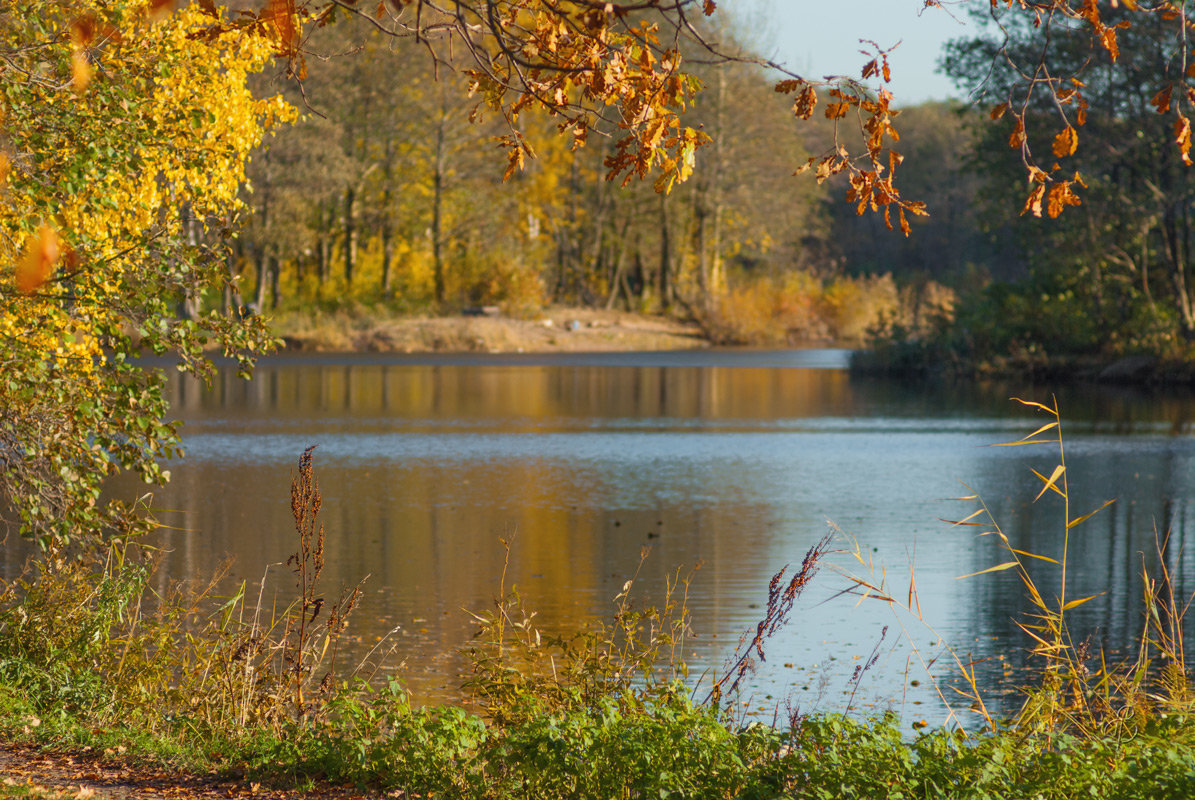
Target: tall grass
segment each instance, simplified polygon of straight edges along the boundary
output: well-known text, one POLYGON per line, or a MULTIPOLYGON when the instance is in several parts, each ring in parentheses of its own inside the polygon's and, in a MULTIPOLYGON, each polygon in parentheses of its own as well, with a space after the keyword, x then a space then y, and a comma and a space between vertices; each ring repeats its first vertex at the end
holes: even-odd
MULTIPOLYGON (((297 549, 290 560, 295 598, 280 609, 266 597, 265 580, 251 602, 245 585, 228 598, 215 598, 210 587, 160 597, 150 590, 153 562, 125 543, 79 561, 42 563, 0 595, 0 731, 9 737, 72 744, 121 741, 192 766, 220 767, 293 785, 319 777, 409 796, 452 798, 584 798, 1079 797, 1195 797, 1195 733, 1182 637, 1183 603, 1175 598, 1166 568, 1146 577, 1147 613, 1136 658, 1114 665, 1071 636, 1069 614, 1091 598, 1070 596, 1068 583, 1073 538, 1099 508, 1073 515, 1061 419, 1056 406, 1024 403, 1048 418, 1034 432, 1009 446, 1046 444, 1056 448, 1056 465, 1036 473, 1039 500, 1061 501, 1065 527, 1060 554, 1036 554, 1014 548, 976 492, 962 499, 979 507, 953 524, 997 539, 1008 558, 974 575, 1013 571, 1020 577, 1034 612, 1020 623, 1040 671, 1010 728, 987 712, 972 662, 952 652, 964 696, 988 722, 992 733, 974 737, 949 726, 924 731, 911 742, 894 717, 858 722, 837 714, 807 715, 790 707, 770 725, 746 724, 729 698, 744 689, 770 638, 784 626, 819 567, 838 552, 867 565, 866 575, 849 575, 847 590, 919 613, 915 578, 901 599, 890 592, 861 548, 833 551, 835 537, 821 538, 794 571, 780 570, 768 585, 766 609, 722 674, 695 681, 682 656, 693 625, 687 608, 691 574, 672 573, 659 607, 639 607, 633 600, 637 574, 615 595, 613 622, 589 624, 566 635, 547 635, 503 573, 493 609, 477 614, 478 635, 468 649, 467 705, 415 709, 398 679, 373 685, 337 663, 337 648, 357 599, 355 588, 332 598, 321 585, 325 532, 318 517, 322 504, 310 449, 301 456, 290 494, 297 549), (1028 563, 1047 564, 1061 571, 1058 596, 1045 595, 1028 563)), ((875 661, 875 652, 857 668, 854 683, 875 661)))
MULTIPOLYGON (((1049 469, 1031 471, 1039 487, 1033 503, 1054 499, 1061 507, 1061 547, 1058 553, 1033 552, 1015 547, 978 492, 953 499, 973 505, 972 513, 947 523, 996 540, 1005 558, 997 564, 959 578, 970 579, 995 573, 1015 572, 1032 611, 1014 622, 1027 638, 1027 651, 1033 672, 1018 686, 1025 699, 1012 720, 999 720, 986 703, 975 658, 948 647, 945 655, 955 668, 947 675, 959 681, 948 689, 935 679, 939 697, 949 711, 948 719, 962 721, 959 708, 977 713, 991 732, 1009 725, 1021 734, 1074 735, 1087 740, 1136 735, 1162 717, 1190 715, 1195 709, 1183 642, 1183 618, 1192 600, 1176 598, 1165 558, 1166 537, 1157 537, 1158 569, 1153 573, 1142 563, 1145 613, 1134 658, 1115 662, 1088 640, 1076 641, 1070 624, 1071 612, 1101 595, 1075 597, 1070 590, 1075 542, 1085 524, 1111 504, 1111 500, 1077 514, 1073 508, 1062 421, 1056 400, 1050 405, 1013 398, 1017 402, 1047 417, 1044 423, 1019 440, 993 445, 1001 447, 1048 446, 1056 454, 1049 469), (1053 568, 1059 589, 1056 595, 1048 594, 1030 564, 1053 568)), ((913 568, 905 590, 898 593, 890 587, 886 571, 872 561, 857 541, 845 550, 863 571, 837 570, 847 581, 849 593, 900 609, 942 641, 923 614, 913 568)), ((928 673, 940 657, 914 649, 914 654, 928 673)), ((904 628, 907 641, 916 639, 904 628)))
MULTIPOLYGON (((1008 559, 967 577, 1008 570, 1017 573, 1033 611, 1016 625, 1029 637, 1029 653, 1037 665, 1038 682, 1025 687, 1026 700, 1014 722, 1019 729, 1078 732, 1081 736, 1132 735, 1157 714, 1195 711, 1183 646, 1182 621, 1189 603, 1176 599, 1164 557, 1158 559, 1160 575, 1143 568, 1145 617, 1135 658, 1123 663, 1110 663, 1103 652, 1086 641, 1075 641, 1069 622, 1070 612, 1100 595, 1076 597, 1068 591, 1073 546, 1085 523, 1114 502, 1110 500, 1080 513, 1073 510, 1061 415, 1055 399, 1050 405, 1015 399, 1046 417, 1045 423, 1021 439, 998 446, 1015 447, 1045 445, 1054 449, 1058 457, 1048 472, 1032 470, 1041 486, 1033 502, 1052 495, 1062 507, 1061 553, 1049 555, 1015 548, 986 504, 977 493, 958 499, 979 504, 971 514, 952 524, 979 529, 980 535, 995 537, 1008 559), (1059 590, 1055 597, 1042 592, 1028 565, 1033 561, 1050 565, 1057 571, 1059 590)), ((1162 537, 1156 545, 1161 556, 1167 544, 1162 537)), ((971 673, 972 690, 978 691, 971 673)))

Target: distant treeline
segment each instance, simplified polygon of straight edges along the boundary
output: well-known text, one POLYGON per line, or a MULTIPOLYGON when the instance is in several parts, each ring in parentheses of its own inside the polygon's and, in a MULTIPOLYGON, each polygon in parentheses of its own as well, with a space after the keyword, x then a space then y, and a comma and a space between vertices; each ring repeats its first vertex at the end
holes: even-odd
MULTIPOLYGON (((694 177, 661 194, 650 182, 633 180, 625 186, 605 180, 612 139, 594 135, 578 150, 556 132, 557 120, 529 114, 520 119, 536 157, 503 182, 507 161, 493 139, 503 132, 468 93, 463 76, 442 65, 438 74, 414 41, 384 39, 357 25, 319 29, 310 46, 328 59, 309 58, 302 91, 267 74, 263 90, 284 92, 305 113, 301 122, 277 132, 251 160, 250 210, 234 254, 243 301, 264 310, 350 302, 383 305, 397 311, 451 311, 473 305, 501 305, 508 313, 529 314, 549 302, 692 314, 705 322, 711 335, 725 341, 858 337, 882 318, 915 319, 930 281, 954 287, 1016 272, 1019 262, 996 249, 971 210, 979 182, 964 172, 965 112, 948 104, 927 104, 906 110, 899 118, 906 162, 901 168, 906 195, 928 201, 931 217, 917 220, 907 240, 871 214, 860 217, 843 200, 845 185, 792 175, 808 158, 832 146, 831 122, 800 123, 761 69, 749 64, 696 68, 705 88, 687 116, 714 139, 698 151, 694 177)), ((950 292, 934 284, 927 302, 939 305, 950 292)))
MULTIPOLYGON (((664 194, 647 181, 621 185, 604 180, 612 139, 594 135, 578 150, 557 133, 558 120, 527 114, 519 120, 536 156, 503 182, 507 161, 494 139, 503 132, 455 70, 419 57, 415 41, 383 39, 362 26, 332 25, 315 33, 309 60, 301 97, 292 82, 284 90, 306 114, 302 122, 279 131, 251 161, 250 214, 234 255, 244 301, 262 309, 350 303, 382 306, 392 311, 447 312, 474 305, 500 305, 510 314, 532 314, 548 302, 683 313, 701 320, 713 339, 736 342, 861 338, 867 331, 901 339, 932 339, 958 359, 977 361, 1014 353, 1104 354, 1175 349, 1195 336, 1195 290, 1191 286, 1191 179, 1152 100, 1171 68, 1147 19, 1120 35, 1121 62, 1110 70, 1107 54, 1076 33, 1052 54, 1059 72, 1084 79, 1092 121, 1081 128, 1076 153, 1059 157, 1059 174, 1080 172, 1086 185, 1081 201, 1056 219, 1026 213, 1023 154, 1010 146, 1010 124, 981 104, 926 103, 900 112, 897 181, 905 198, 925 201, 930 216, 915 218, 909 238, 887 229, 880 214, 857 214, 842 182, 792 175, 808 159, 832 148, 836 129, 820 113, 801 123, 761 69, 748 63, 694 68, 705 87, 686 119, 714 140, 698 150, 695 175, 664 194)), ((975 97, 1004 97, 1022 77, 997 51, 1003 42, 981 25, 977 38, 950 44, 942 64, 963 90, 975 97)), ((1058 126, 1057 110, 1047 98, 1024 112, 1025 126, 1038 137, 1058 126)), ((1011 26, 1006 53, 1030 60, 1031 31, 1011 26)), ((836 134, 852 136, 845 119, 836 134)))

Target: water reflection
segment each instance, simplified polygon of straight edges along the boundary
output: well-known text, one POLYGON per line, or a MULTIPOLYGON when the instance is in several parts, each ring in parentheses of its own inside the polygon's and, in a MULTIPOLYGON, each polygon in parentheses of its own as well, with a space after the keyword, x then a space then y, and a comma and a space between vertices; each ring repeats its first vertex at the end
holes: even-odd
MULTIPOLYGON (((169 577, 201 578, 232 558, 230 581, 256 582, 270 564, 275 585, 284 585, 293 532, 286 493, 298 454, 313 444, 329 536, 327 579, 332 587, 369 577, 367 599, 356 620, 360 653, 393 628, 410 684, 423 699, 452 698, 460 665, 456 651, 473 633, 467 612, 490 608, 505 558, 502 540, 512 543, 509 577, 550 630, 611 614, 611 599, 651 545, 639 582, 647 601, 657 600, 674 570, 702 564, 689 590, 696 637, 687 653, 696 674, 721 667, 742 632, 754 627, 770 576, 784 563, 797 562, 833 521, 860 544, 859 554, 885 566, 889 588, 904 598, 909 561, 915 562, 921 609, 930 628, 907 618, 903 622, 928 655, 942 639, 984 661, 978 669, 990 690, 999 691, 1007 663, 1020 666, 1025 638, 1010 620, 1027 609, 1020 586, 1010 573, 955 580, 1001 559, 991 541, 939 522, 971 511, 951 497, 980 491, 1017 548, 1058 556, 1062 522, 1057 507, 1030 503, 1037 488, 1028 467, 1050 471, 1055 454, 1038 448, 987 448, 1030 431, 1037 420, 1009 396, 1048 401, 1046 389, 991 384, 927 386, 851 378, 840 368, 843 353, 752 353, 745 358, 716 353, 534 357, 281 358, 264 362, 251 384, 223 370, 210 390, 174 375, 170 388, 175 410, 185 422, 186 459, 173 467, 174 481, 155 501, 172 530, 162 532, 169 577)), ((1081 389, 1061 392, 1076 514, 1115 496, 1119 502, 1075 532, 1068 597, 1105 593, 1075 611, 1076 630, 1118 653, 1127 650, 1142 622, 1140 568, 1155 563, 1153 531, 1174 531, 1167 557, 1180 596, 1195 590, 1188 536, 1195 441, 1189 437, 1194 406, 1189 395, 1081 389)), ((842 708, 854 667, 873 650, 893 615, 884 604, 832 598, 845 582, 826 571, 803 599, 754 682, 754 708, 791 694, 802 707, 842 708)), ((893 625, 860 689, 864 709, 894 706, 932 721, 943 715, 928 681, 913 689, 903 679, 917 674, 917 657, 896 640, 893 625)), ((1059 591, 1056 574, 1037 575, 1048 592, 1059 591)), ((856 572, 863 568, 847 553, 835 562, 856 572)), ((1011 711, 1015 696, 993 704, 1011 711)))

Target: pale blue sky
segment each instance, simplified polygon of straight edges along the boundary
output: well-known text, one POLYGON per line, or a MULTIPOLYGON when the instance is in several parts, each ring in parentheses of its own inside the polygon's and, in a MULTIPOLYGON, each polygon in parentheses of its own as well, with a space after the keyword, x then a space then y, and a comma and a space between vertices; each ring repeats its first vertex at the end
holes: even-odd
POLYGON ((912 104, 926 100, 960 96, 949 79, 935 72, 942 43, 952 38, 974 35, 974 26, 966 24, 966 15, 956 6, 953 17, 939 9, 923 9, 924 0, 719 0, 719 11, 729 13, 736 23, 745 24, 749 30, 764 30, 759 43, 767 56, 796 68, 798 72, 817 78, 830 74, 845 74, 856 77, 868 59, 859 53, 861 39, 872 39, 884 48, 902 42, 890 57, 893 79, 891 87, 899 104, 912 104))

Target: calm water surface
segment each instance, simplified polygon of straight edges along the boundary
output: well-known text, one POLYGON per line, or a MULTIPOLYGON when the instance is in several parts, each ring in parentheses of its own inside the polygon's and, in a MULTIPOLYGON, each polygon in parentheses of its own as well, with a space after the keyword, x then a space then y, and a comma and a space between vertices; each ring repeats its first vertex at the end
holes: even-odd
MULTIPOLYGON (((169 576, 200 579, 231 559, 230 583, 248 580, 252 591, 268 568, 276 586, 290 579, 281 566, 294 547, 287 489, 300 452, 313 444, 328 536, 327 578, 333 588, 368 576, 366 601, 354 620, 358 655, 394 628, 395 664, 420 700, 453 698, 462 661, 456 652, 473 634, 470 612, 492 608, 505 556, 502 539, 511 543, 509 578, 549 630, 611 616, 611 600, 651 546, 636 587, 642 602, 660 601, 667 577, 699 566, 688 593, 695 632, 685 652, 694 675, 716 673, 762 612, 769 578, 836 526, 841 550, 857 547, 871 568, 846 552, 833 556, 794 609, 789 626, 773 641, 744 701, 763 714, 785 697, 806 710, 894 709, 907 718, 940 722, 946 715, 920 662, 941 655, 940 642, 975 658, 992 706, 1010 713, 1018 703, 1007 679, 1023 666, 1025 641, 1012 620, 1027 609, 1013 572, 956 579, 1004 560, 990 539, 939 521, 964 517, 974 506, 949 498, 980 493, 1016 547, 1057 557, 1061 549, 1060 511, 1053 501, 1031 502, 1039 486, 1029 469, 1052 470, 1057 451, 988 446, 1021 437, 1044 420, 1008 397, 1050 401, 1048 389, 994 385, 908 385, 848 377, 843 350, 531 356, 280 357, 263 361, 251 384, 223 371, 210 389, 175 377, 171 403, 184 423, 185 459, 172 466, 173 482, 153 501, 172 529, 162 534, 169 576), (923 622, 877 601, 838 595, 849 583, 830 567, 881 580, 904 601, 913 566, 923 622), (880 659, 852 689, 851 675, 874 651, 880 659)), ((1128 650, 1143 621, 1139 571, 1157 565, 1153 532, 1172 530, 1168 562, 1181 595, 1195 589, 1195 554, 1183 546, 1191 530, 1195 405, 1190 396, 1087 388, 1059 392, 1076 515, 1114 498, 1118 502, 1075 531, 1068 598, 1104 593, 1073 612, 1076 631, 1115 653, 1128 650)), ((942 659, 930 671, 946 682, 952 675, 942 659)), ((1057 592, 1057 577, 1043 570, 1043 585, 1057 592)))

